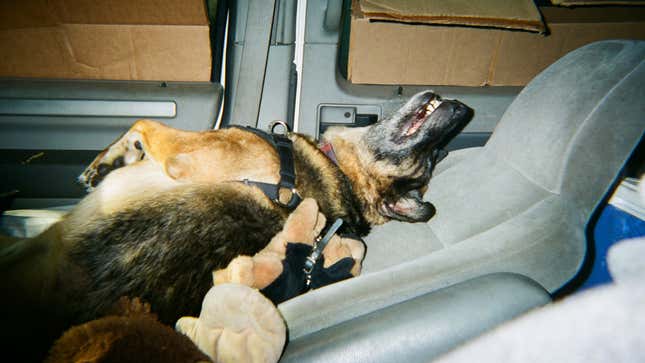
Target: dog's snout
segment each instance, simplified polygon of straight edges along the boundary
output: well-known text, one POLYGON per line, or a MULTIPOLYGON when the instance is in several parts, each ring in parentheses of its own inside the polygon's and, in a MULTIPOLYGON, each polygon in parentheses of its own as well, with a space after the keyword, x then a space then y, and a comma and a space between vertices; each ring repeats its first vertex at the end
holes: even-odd
POLYGON ((432 91, 428 90, 416 95, 411 101, 414 100, 419 103, 426 104, 435 99, 439 98, 439 96, 432 91))

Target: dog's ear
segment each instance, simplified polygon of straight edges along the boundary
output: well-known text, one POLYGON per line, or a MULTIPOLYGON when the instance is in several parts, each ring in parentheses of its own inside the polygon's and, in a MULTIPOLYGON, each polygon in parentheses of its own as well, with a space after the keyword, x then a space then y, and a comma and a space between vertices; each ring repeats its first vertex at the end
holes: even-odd
POLYGON ((435 206, 428 202, 422 200, 419 191, 415 190, 407 193, 395 201, 388 202, 386 201, 383 202, 382 214, 392 219, 408 222, 427 222, 436 212, 435 206))

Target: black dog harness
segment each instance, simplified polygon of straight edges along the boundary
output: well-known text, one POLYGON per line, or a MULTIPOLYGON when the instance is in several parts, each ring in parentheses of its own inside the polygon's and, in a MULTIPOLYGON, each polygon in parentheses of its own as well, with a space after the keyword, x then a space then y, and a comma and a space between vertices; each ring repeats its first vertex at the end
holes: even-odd
POLYGON ((302 200, 296 189, 296 180, 293 151, 293 142, 285 135, 274 133, 270 134, 262 130, 252 127, 230 126, 246 131, 251 132, 263 139, 275 148, 279 156, 280 166, 280 179, 278 184, 267 183, 245 179, 240 181, 246 185, 255 186, 259 188, 267 197, 279 206, 292 210, 296 208, 302 200), (283 203, 280 199, 280 190, 285 190, 289 192, 291 196, 289 202, 283 203))

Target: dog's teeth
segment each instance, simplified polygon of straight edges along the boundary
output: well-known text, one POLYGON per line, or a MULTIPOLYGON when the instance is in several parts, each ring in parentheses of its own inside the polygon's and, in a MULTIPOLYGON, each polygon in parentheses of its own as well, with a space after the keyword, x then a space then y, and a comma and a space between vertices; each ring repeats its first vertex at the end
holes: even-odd
POLYGON ((427 104, 425 110, 426 108, 426 116, 430 114, 435 111, 436 107, 433 101, 432 101, 427 104))
POLYGON ((431 105, 433 109, 433 110, 437 108, 441 103, 443 101, 436 99, 434 99, 429 102, 429 106, 431 105))

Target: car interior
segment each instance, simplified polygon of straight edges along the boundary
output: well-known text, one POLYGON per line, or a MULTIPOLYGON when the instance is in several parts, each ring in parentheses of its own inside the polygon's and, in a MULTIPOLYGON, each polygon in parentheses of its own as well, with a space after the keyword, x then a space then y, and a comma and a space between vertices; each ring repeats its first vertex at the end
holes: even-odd
MULTIPOLYGON (((637 37, 585 41, 538 72, 525 85, 359 84, 347 79, 346 59, 352 12, 358 0, 210 0, 203 3, 208 20, 212 65, 208 81, 27 78, 4 76, 0 79, 0 190, 0 233, 23 237, 35 235, 62 216, 87 193, 76 179, 95 156, 139 119, 152 119, 185 130, 204 130, 239 125, 270 131, 277 120, 291 130, 319 138, 329 126, 359 127, 375 123, 421 90, 432 89, 443 97, 459 100, 475 110, 473 119, 444 147, 449 153, 435 168, 424 199, 432 202, 438 213, 427 222, 409 223, 394 221, 374 227, 365 239, 367 250, 361 275, 308 292, 277 305, 288 328, 288 341, 280 362, 426 362, 435 360, 509 321, 564 302, 611 282, 610 275, 593 280, 606 265, 607 245, 603 245, 597 232, 611 206, 620 202, 633 206, 631 215, 645 215, 636 184, 645 168, 642 138, 645 132, 645 17, 639 18, 637 37)), ((481 349, 468 355, 444 356, 449 361, 486 361, 481 349)), ((622 230, 623 236, 638 237, 644 234, 635 227, 622 230)), ((632 13, 645 14, 643 7, 634 6, 632 13)), ((538 6, 554 6, 548 1, 537 1, 538 6)))

